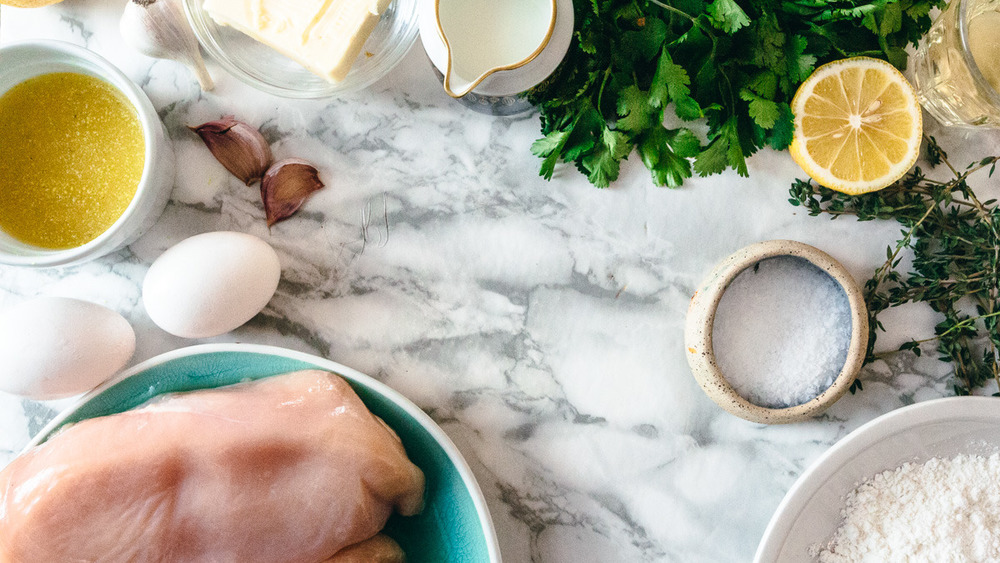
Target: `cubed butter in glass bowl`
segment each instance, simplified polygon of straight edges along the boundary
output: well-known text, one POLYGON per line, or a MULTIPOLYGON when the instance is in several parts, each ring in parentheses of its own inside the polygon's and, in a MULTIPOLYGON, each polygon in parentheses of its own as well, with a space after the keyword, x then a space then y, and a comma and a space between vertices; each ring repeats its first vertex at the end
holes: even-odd
MULTIPOLYGON (((222 26, 207 10, 213 7, 211 0, 184 0, 185 9, 199 42, 211 57, 229 73, 260 91, 289 98, 322 98, 353 92, 367 87, 390 72, 403 59, 414 43, 418 33, 417 0, 391 0, 351 63, 339 66, 319 55, 307 61, 312 70, 294 59, 290 42, 294 35, 302 36, 318 32, 319 22, 311 24, 300 33, 293 34, 280 31, 285 22, 267 21, 268 31, 255 33, 268 36, 270 44, 263 42, 242 31, 240 27, 253 27, 256 22, 242 21, 254 15, 216 13, 216 17, 231 24, 222 26), (348 70, 341 80, 330 80, 340 77, 349 65, 348 70)), ((314 4, 321 8, 323 3, 301 0, 290 4, 285 0, 272 0, 283 7, 297 13, 314 4)), ((358 25, 364 24, 363 14, 355 14, 358 25)))

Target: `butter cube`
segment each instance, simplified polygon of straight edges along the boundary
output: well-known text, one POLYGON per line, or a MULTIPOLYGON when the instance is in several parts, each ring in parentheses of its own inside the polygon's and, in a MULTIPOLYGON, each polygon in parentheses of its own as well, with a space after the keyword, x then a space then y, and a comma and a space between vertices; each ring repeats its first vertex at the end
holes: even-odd
POLYGON ((344 79, 391 0, 205 0, 203 8, 218 24, 232 27, 288 56, 312 72, 332 82, 338 82, 344 79))

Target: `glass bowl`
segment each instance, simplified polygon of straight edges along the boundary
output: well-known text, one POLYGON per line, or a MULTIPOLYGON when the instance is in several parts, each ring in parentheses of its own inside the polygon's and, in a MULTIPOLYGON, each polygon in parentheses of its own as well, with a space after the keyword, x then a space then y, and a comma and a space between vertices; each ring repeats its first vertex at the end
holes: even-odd
POLYGON ((267 93, 290 98, 321 98, 357 91, 370 85, 387 74, 403 59, 414 43, 418 34, 417 0, 393 0, 364 45, 357 59, 345 79, 338 83, 332 83, 314 74, 296 62, 272 48, 233 28, 217 24, 202 7, 204 0, 184 0, 185 11, 199 41, 211 57, 231 74, 253 87, 267 93))

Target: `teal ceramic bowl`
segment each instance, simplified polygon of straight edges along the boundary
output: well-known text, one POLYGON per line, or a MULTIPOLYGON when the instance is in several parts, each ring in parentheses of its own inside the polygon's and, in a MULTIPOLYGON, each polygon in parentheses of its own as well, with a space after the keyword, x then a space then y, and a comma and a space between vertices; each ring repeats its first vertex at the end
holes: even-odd
POLYGON ((190 347, 161 355, 140 364, 98 387, 47 425, 28 447, 42 443, 63 426, 87 419, 122 412, 136 407, 160 394, 218 387, 304 369, 322 369, 336 373, 347 380, 372 412, 381 418, 398 433, 411 459, 426 475, 426 504, 422 513, 412 517, 392 516, 384 531, 402 546, 410 563, 497 563, 501 561, 496 534, 482 493, 469 467, 454 444, 434 421, 409 400, 385 385, 355 370, 315 356, 274 347, 240 344, 209 344, 190 347))

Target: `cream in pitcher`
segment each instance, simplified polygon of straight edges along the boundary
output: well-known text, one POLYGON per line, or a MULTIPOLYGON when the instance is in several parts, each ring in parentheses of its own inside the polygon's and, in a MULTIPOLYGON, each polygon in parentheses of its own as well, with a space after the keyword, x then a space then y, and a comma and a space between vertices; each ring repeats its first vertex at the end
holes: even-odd
POLYGON ((443 88, 453 97, 460 97, 468 93, 487 77, 497 71, 515 69, 525 65, 539 55, 549 42, 556 24, 556 0, 436 0, 436 13, 440 32, 446 46, 448 58, 443 88))
POLYGON ((495 115, 512 115, 532 110, 533 106, 527 100, 528 92, 551 75, 565 56, 572 38, 574 25, 573 0, 419 0, 420 33, 423 46, 446 93, 474 111, 495 115))

